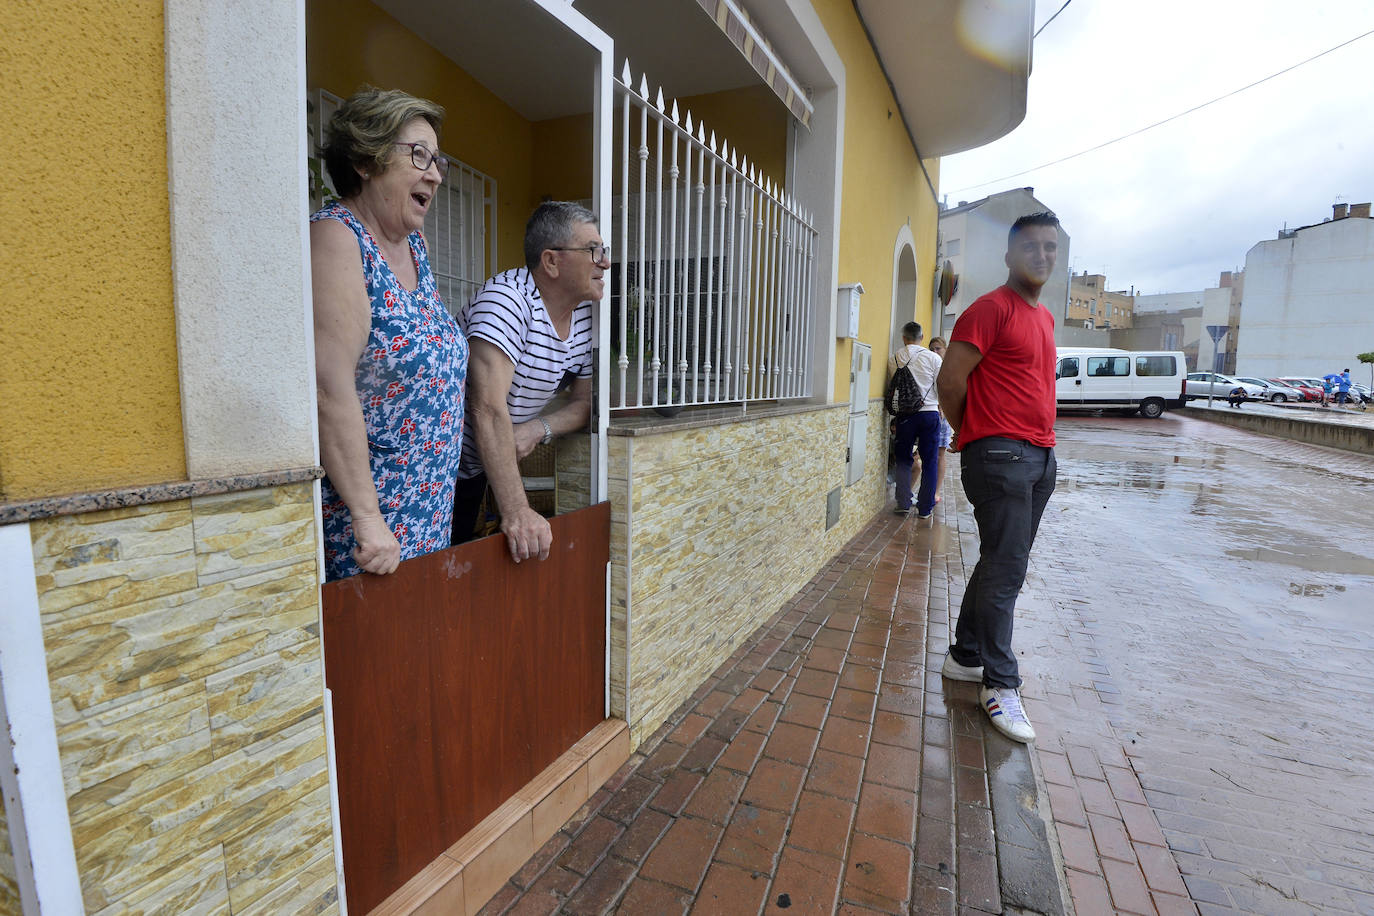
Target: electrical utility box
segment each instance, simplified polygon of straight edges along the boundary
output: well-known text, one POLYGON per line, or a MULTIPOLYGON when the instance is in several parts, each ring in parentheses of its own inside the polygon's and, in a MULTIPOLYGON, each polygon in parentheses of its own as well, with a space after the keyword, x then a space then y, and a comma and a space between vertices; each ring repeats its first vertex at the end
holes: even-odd
POLYGON ((864 469, 868 420, 868 397, 872 367, 872 346, 855 341, 853 345, 850 379, 850 408, 845 483, 851 486, 863 477, 864 469))

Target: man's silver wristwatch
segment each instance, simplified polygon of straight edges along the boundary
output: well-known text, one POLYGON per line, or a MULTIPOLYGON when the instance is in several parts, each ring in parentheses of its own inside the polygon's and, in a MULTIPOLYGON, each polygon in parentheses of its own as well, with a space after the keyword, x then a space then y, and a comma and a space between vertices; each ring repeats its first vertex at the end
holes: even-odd
POLYGON ((541 440, 541 444, 549 444, 553 438, 553 433, 551 427, 543 417, 537 417, 538 421, 544 426, 545 434, 541 440))

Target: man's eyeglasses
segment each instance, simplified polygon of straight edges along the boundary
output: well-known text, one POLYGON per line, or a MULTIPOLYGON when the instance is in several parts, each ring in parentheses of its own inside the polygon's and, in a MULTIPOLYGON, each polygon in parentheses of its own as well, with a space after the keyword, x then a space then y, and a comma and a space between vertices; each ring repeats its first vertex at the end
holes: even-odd
POLYGON ((578 247, 551 247, 546 250, 565 251, 585 251, 589 253, 594 263, 610 262, 611 256, 611 246, 603 244, 578 247))
POLYGON ((445 155, 434 153, 421 143, 417 142, 410 143, 397 141, 394 145, 411 148, 411 160, 414 167, 422 172, 427 170, 433 162, 437 167, 441 181, 447 176, 450 161, 445 155))

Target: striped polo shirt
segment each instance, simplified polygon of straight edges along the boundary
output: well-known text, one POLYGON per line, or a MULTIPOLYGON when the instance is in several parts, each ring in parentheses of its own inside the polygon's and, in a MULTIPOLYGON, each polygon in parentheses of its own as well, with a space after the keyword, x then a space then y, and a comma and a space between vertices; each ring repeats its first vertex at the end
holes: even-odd
MULTIPOLYGON (((592 344, 593 302, 581 302, 573 312, 568 339, 561 339, 551 321, 534 280, 525 266, 494 275, 456 317, 469 338, 477 337, 498 346, 514 364, 513 383, 505 401, 512 421, 517 424, 537 417, 569 377, 588 378, 593 374, 592 344)), ((473 423, 465 423, 458 479, 468 479, 483 471, 473 423)))

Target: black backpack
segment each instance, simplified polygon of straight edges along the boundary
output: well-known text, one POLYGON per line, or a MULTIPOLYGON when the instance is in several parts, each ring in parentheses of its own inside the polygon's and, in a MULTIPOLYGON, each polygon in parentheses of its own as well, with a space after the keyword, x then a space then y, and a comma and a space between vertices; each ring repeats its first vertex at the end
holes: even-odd
POLYGON ((924 406, 925 396, 921 391, 908 364, 897 369, 888 383, 884 395, 884 407, 887 413, 896 417, 906 417, 918 412, 924 406))

